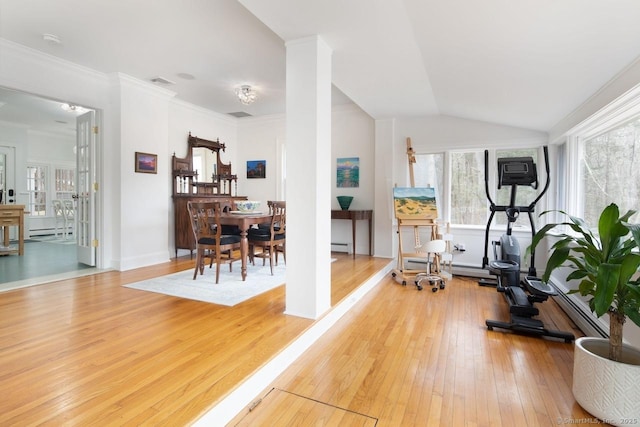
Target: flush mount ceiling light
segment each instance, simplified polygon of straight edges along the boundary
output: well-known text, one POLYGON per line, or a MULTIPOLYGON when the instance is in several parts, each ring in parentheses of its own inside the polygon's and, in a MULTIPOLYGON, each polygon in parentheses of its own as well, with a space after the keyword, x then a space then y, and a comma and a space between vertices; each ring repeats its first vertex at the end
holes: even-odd
POLYGON ((253 103, 257 98, 257 94, 255 90, 249 85, 243 85, 235 89, 235 92, 240 102, 245 105, 249 105, 253 103))
POLYGON ((61 107, 64 111, 77 113, 80 114, 87 112, 88 110, 84 107, 66 103, 62 103, 64 104, 61 104, 61 107))
POLYGON ((44 41, 48 43, 48 44, 55 45, 61 44, 61 40, 60 39, 57 35, 48 33, 46 33, 42 35, 44 41))

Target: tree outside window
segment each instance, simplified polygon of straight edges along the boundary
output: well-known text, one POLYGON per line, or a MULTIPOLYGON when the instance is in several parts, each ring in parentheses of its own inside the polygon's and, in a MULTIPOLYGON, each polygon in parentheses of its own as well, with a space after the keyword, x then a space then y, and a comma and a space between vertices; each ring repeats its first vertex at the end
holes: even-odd
POLYGON ((470 152, 451 152, 451 212, 450 216, 452 224, 473 225, 486 224, 488 216, 488 206, 484 186, 484 155, 483 151, 474 151, 470 152))
POLYGON ((581 168, 583 218, 592 226, 596 227, 600 212, 610 203, 616 203, 622 213, 630 209, 639 209, 640 202, 640 117, 635 119, 598 136, 585 139, 582 145, 581 168))

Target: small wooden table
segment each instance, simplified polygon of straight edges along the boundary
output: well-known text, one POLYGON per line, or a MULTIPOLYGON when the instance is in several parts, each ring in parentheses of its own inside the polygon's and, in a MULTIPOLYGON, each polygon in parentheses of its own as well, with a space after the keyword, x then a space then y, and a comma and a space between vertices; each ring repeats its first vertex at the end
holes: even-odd
POLYGON ((3 229, 3 246, 0 250, 0 255, 3 255, 17 253, 21 256, 24 255, 24 211, 25 205, 0 205, 0 225, 3 229), (7 249, 10 245, 9 226, 18 226, 18 249, 7 249))
POLYGON ((353 252, 353 256, 355 259, 356 251, 356 220, 368 220, 369 240, 369 256, 372 256, 372 210, 331 210, 331 219, 348 219, 352 221, 352 236, 353 252))
POLYGON ((220 223, 224 225, 235 225, 239 227, 241 231, 241 240, 240 244, 241 260, 241 266, 242 280, 246 280, 247 270, 248 248, 248 229, 254 224, 271 223, 272 215, 267 213, 253 213, 249 214, 239 213, 225 213, 220 216, 220 223))

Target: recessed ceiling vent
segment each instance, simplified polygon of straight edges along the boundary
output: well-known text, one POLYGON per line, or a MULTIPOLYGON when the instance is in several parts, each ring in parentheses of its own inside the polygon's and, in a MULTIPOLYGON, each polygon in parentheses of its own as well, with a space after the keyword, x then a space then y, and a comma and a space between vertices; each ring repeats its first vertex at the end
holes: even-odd
POLYGON ((173 85, 176 83, 163 77, 159 76, 156 77, 150 79, 154 83, 166 85, 173 85))
POLYGON ((251 117, 252 115, 248 113, 244 112, 232 112, 227 114, 237 118, 247 117, 251 117))

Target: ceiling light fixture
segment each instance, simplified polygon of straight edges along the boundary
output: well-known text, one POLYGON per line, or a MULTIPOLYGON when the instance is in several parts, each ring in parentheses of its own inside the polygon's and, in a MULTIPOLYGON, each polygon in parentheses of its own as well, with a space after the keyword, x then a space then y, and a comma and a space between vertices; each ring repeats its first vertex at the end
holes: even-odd
POLYGON ((245 105, 249 105, 256 101, 257 97, 257 92, 249 85, 243 85, 235 89, 235 92, 240 102, 245 105))
POLYGON ((61 40, 60 39, 57 35, 48 33, 46 33, 42 35, 44 41, 48 43, 48 44, 55 45, 61 44, 61 40))
POLYGON ((62 106, 61 107, 64 111, 77 113, 80 114, 84 113, 88 111, 86 108, 72 104, 64 103, 60 105, 62 106))

